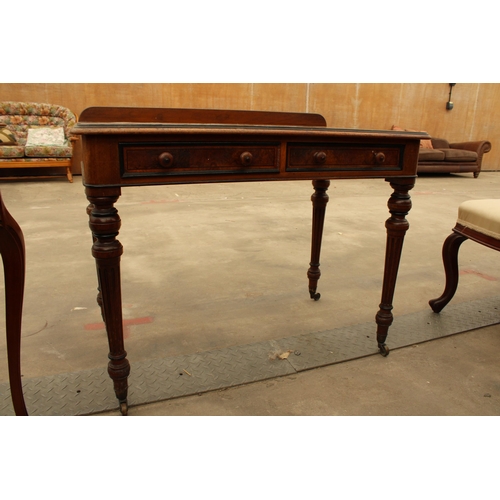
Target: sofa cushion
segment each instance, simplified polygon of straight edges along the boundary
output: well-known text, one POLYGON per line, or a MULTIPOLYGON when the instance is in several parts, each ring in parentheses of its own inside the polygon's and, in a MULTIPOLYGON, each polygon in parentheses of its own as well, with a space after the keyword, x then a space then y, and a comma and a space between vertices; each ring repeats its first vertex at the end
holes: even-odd
POLYGON ((12 131, 11 131, 6 127, 2 127, 0 124, 0 145, 3 146, 12 145, 16 145, 17 141, 15 136, 12 131))
POLYGON ((500 239, 500 199, 483 199, 481 200, 469 200, 464 202, 459 205, 457 222, 464 226, 496 239, 500 239))
POLYGON ((450 147, 449 143, 446 139, 436 138, 433 137, 432 140, 433 148, 436 149, 446 149, 450 147))
POLYGON ((37 158, 31 158, 23 157, 21 158, 0 158, 0 167, 5 168, 4 163, 15 164, 17 163, 22 164, 27 167, 31 163, 36 167, 40 167, 44 162, 49 166, 60 166, 53 163, 59 163, 63 166, 68 166, 72 163, 70 158, 57 158, 53 157, 37 158))
POLYGON ((455 149, 445 149, 441 150, 445 155, 445 161, 454 162, 473 162, 477 161, 478 157, 476 152, 467 150, 455 149))
POLYGON ((35 146, 39 145, 50 146, 64 146, 66 142, 63 127, 34 127, 28 129, 28 133, 27 137, 26 146, 35 146))
POLYGON ((13 145, 11 146, 1 146, 0 149, 0 159, 19 158, 25 157, 24 156, 24 146, 17 145, 13 145))
POLYGON ((443 161, 445 158, 445 154, 443 151, 434 149, 426 148, 421 147, 419 151, 418 160, 419 162, 432 161, 443 161))
POLYGON ((26 157, 31 158, 48 158, 52 157, 57 158, 68 158, 72 157, 72 146, 62 146, 40 145, 35 145, 33 146, 26 146, 24 150, 26 157))

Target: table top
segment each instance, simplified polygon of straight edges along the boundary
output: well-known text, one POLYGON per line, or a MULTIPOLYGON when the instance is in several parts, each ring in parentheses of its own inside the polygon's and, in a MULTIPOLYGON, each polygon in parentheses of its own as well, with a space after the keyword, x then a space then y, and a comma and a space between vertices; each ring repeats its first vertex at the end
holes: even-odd
POLYGON ((326 121, 323 116, 313 113, 303 113, 259 111, 202 109, 168 108, 104 107, 89 107, 82 112, 76 125, 71 132, 78 135, 133 133, 163 133, 177 130, 184 133, 190 130, 219 133, 223 130, 246 133, 271 133, 271 131, 295 134, 314 133, 331 136, 362 135, 366 136, 407 138, 420 140, 430 138, 426 132, 416 132, 385 130, 334 128, 326 127, 326 121))

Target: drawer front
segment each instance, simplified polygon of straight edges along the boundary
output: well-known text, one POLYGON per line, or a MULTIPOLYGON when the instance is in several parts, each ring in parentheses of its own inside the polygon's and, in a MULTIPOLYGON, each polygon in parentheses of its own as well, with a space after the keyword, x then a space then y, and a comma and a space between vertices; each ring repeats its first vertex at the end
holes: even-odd
POLYGON ((288 145, 286 170, 290 172, 305 172, 340 171, 344 170, 355 171, 359 170, 368 171, 380 171, 403 170, 404 145, 375 145, 365 144, 361 145, 339 144, 304 144, 296 143, 288 145))
POLYGON ((274 173, 279 172, 280 147, 278 143, 244 143, 240 144, 232 143, 159 143, 149 144, 139 143, 135 144, 128 143, 119 145, 120 153, 121 172, 123 177, 180 176, 220 174, 257 173, 274 173))

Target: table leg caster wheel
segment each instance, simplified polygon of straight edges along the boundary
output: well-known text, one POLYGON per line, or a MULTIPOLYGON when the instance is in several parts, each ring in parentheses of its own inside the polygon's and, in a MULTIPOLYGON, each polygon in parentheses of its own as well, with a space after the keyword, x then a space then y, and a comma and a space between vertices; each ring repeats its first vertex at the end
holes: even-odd
POLYGON ((318 301, 320 299, 321 295, 322 294, 318 293, 310 292, 310 296, 314 301, 318 301))
POLYGON ((385 344, 379 344, 379 349, 380 353, 383 357, 387 357, 388 356, 390 351, 387 345, 385 344))
POLYGON ((128 414, 128 403, 125 401, 120 403, 120 411, 123 416, 127 416, 128 414))

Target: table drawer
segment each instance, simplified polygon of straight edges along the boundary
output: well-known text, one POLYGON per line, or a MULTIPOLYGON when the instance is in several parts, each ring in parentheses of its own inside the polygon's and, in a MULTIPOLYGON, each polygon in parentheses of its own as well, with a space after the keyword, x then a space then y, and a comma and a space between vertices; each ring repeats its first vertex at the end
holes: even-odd
POLYGON ((279 172, 279 164, 280 148, 279 143, 241 143, 162 143, 146 144, 142 143, 132 144, 119 144, 122 177, 143 176, 164 176, 205 175, 210 174, 262 172, 279 172))
POLYGON ((403 166, 404 145, 370 145, 322 144, 303 144, 297 143, 288 145, 286 171, 293 172, 328 171, 351 170, 401 170, 403 166))

